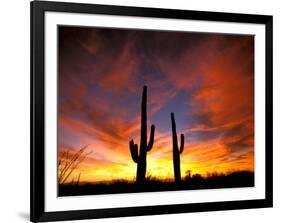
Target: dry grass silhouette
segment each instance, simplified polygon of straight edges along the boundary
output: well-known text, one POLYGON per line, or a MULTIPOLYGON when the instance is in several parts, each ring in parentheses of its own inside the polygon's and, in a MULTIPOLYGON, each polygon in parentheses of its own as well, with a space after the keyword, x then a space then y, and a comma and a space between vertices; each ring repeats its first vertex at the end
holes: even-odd
MULTIPOLYGON (((83 161, 91 152, 87 152, 86 150, 88 146, 88 145, 83 147, 79 150, 73 154, 72 154, 68 151, 64 151, 59 153, 58 160, 58 182, 59 184, 63 184, 67 183, 73 173, 77 168, 83 161)), ((73 178, 71 182, 72 185, 77 185, 79 184, 80 178, 81 173, 80 172, 76 180, 73 178)))

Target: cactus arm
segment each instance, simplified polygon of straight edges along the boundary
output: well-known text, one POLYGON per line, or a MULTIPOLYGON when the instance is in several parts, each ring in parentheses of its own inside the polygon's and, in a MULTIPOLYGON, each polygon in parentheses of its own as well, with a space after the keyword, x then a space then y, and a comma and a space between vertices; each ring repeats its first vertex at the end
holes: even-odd
POLYGON ((139 158, 138 155, 138 145, 133 143, 135 142, 132 140, 131 140, 129 144, 130 148, 131 156, 134 162, 137 163, 138 163, 139 158))
POLYGON ((179 153, 181 154, 183 152, 184 148, 184 136, 185 135, 181 134, 180 141, 180 148, 179 153))
POLYGON ((152 148, 154 143, 154 139, 155 127, 154 125, 151 125, 150 137, 149 142, 147 146, 147 151, 150 151, 152 148))

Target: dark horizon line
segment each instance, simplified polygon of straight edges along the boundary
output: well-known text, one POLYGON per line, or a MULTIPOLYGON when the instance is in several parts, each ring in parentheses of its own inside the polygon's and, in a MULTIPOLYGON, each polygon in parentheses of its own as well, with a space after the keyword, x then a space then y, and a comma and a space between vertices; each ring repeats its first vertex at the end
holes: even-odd
MULTIPOLYGON (((203 180, 207 180, 215 178, 223 177, 227 177, 232 175, 233 174, 241 174, 245 173, 253 175, 255 174, 255 171, 245 170, 239 170, 241 171, 236 171, 224 173, 220 172, 219 174, 218 172, 206 173, 205 175, 197 173, 193 174, 190 175, 191 180, 195 175, 196 177, 198 176, 202 178, 203 180)), ((119 178, 117 179, 108 180, 94 181, 83 181, 79 182, 79 185, 93 184, 105 184, 109 185, 110 183, 123 182, 129 182, 127 183, 133 182, 136 180, 134 179, 119 178)), ((174 177, 166 178, 160 178, 156 176, 147 176, 146 179, 146 181, 157 181, 165 183, 174 183, 174 177)), ((182 181, 187 181, 188 173, 181 178, 182 181)), ((71 182, 67 182, 69 183, 61 184, 58 183, 58 185, 62 185, 62 186, 71 184, 71 182)))

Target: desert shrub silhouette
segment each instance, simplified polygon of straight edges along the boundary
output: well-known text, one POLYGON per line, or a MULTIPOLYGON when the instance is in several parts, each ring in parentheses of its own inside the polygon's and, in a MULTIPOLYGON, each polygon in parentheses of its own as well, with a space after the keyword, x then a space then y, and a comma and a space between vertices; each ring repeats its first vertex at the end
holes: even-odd
MULTIPOLYGON (((83 161, 91 152, 86 152, 88 145, 83 147, 73 154, 72 154, 68 151, 64 151, 59 153, 58 160, 58 183, 60 184, 64 184, 68 182, 73 173, 83 161)), ((77 178, 77 179, 72 178, 71 182, 68 183, 77 186, 79 183, 81 174, 80 172, 77 178)))

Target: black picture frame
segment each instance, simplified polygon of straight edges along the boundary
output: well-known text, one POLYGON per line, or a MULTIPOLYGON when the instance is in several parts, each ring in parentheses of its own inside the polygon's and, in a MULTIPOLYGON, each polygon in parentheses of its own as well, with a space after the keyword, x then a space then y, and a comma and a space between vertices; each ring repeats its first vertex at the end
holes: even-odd
POLYGON ((266 15, 240 14, 232 13, 210 12, 182 10, 151 8, 100 5, 90 4, 70 3, 56 2, 35 1, 31 3, 31 65, 31 124, 31 143, 30 182, 31 186, 30 193, 30 220, 36 222, 83 219, 149 215, 192 212, 243 209, 273 207, 273 93, 272 86, 273 82, 272 78, 273 66, 273 17, 266 15), (44 112, 45 108, 44 63, 44 14, 49 11, 56 12, 64 12, 115 15, 149 17, 214 21, 236 22, 243 23, 264 24, 266 28, 266 53, 265 57, 266 91, 266 141, 265 145, 266 151, 266 178, 266 186, 265 199, 203 203, 187 204, 176 204, 153 206, 101 209, 51 212, 45 212, 44 180, 45 160, 44 156, 45 134, 44 112))

